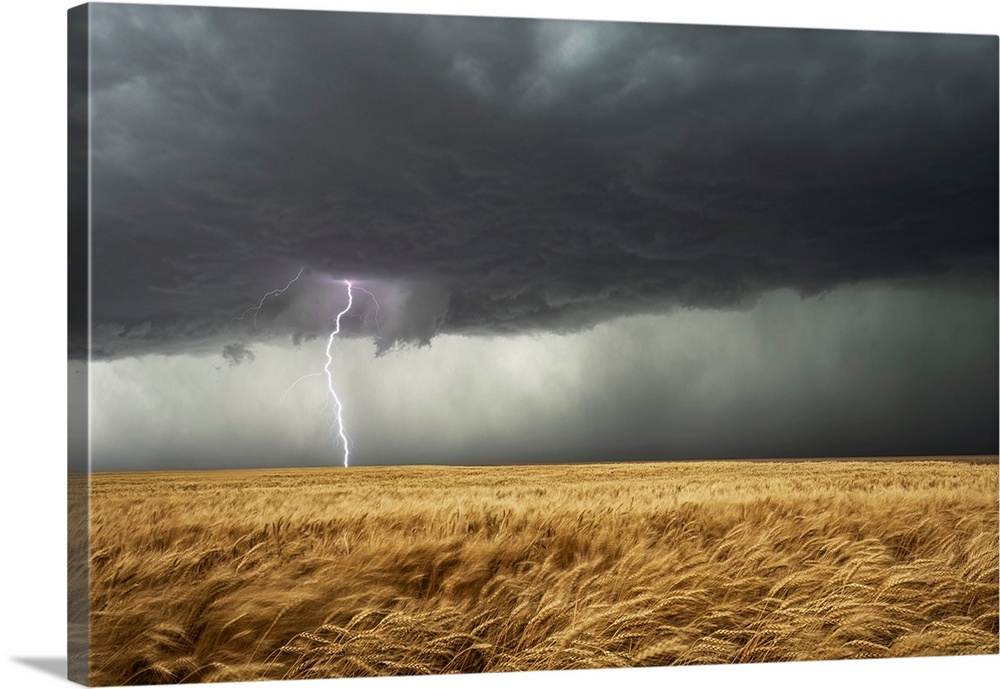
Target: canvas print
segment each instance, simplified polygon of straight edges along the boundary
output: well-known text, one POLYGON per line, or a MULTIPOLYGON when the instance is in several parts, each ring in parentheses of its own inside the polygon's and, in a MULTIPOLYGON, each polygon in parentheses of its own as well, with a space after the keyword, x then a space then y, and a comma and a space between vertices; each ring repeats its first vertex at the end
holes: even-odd
POLYGON ((998 37, 992 36, 95 3, 69 10, 69 674, 95 686, 981 654, 998 653, 998 37))

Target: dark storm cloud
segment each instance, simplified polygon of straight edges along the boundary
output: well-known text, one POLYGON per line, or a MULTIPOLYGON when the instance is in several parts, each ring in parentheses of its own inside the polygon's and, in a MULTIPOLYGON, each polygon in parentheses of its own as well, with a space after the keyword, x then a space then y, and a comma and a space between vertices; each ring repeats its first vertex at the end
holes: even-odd
POLYGON ((325 275, 387 280, 415 286, 406 303, 385 319, 379 351, 403 342, 427 343, 437 332, 506 332, 577 329, 625 312, 653 311, 675 306, 732 308, 747 306, 766 290, 787 287, 809 295, 851 282, 951 274, 996 284, 998 194, 998 54, 996 37, 430 17, 172 7, 96 5, 92 33, 94 347, 114 355, 221 345, 248 331, 232 318, 304 267, 317 278, 298 286, 268 325, 298 339, 316 336, 329 325, 304 306, 325 275))

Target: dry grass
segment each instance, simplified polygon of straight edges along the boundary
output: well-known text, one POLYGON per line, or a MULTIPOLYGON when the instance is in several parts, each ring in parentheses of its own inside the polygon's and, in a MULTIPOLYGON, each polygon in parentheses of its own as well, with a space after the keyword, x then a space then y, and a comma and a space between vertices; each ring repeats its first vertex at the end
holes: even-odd
POLYGON ((99 685, 795 660, 998 653, 998 479, 996 462, 834 462, 790 463, 683 463, 481 468, 394 468, 95 475, 92 482, 91 682, 99 685))

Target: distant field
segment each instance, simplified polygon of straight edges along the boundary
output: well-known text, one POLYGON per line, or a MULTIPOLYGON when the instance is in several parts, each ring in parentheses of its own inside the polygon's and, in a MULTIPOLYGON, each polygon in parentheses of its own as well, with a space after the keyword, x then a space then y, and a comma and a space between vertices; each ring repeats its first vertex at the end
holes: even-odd
POLYGON ((995 456, 981 461, 704 462, 490 467, 393 467, 92 475, 91 682, 101 685, 606 667, 987 653, 998 653, 998 469, 995 456))

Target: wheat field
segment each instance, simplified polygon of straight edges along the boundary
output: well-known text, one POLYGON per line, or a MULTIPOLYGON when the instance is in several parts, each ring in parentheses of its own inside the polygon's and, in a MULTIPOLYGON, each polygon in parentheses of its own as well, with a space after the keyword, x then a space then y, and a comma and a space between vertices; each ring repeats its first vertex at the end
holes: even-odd
POLYGON ((698 462, 498 467, 389 467, 159 473, 95 474, 91 478, 90 682, 100 685, 501 671, 998 653, 998 476, 996 458, 979 461, 698 462))

